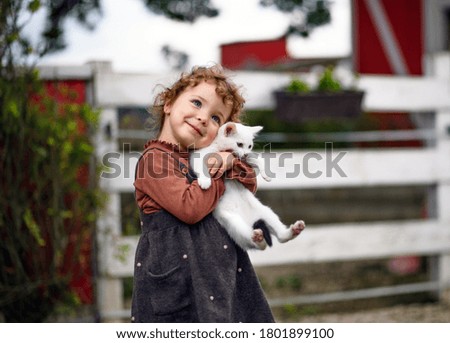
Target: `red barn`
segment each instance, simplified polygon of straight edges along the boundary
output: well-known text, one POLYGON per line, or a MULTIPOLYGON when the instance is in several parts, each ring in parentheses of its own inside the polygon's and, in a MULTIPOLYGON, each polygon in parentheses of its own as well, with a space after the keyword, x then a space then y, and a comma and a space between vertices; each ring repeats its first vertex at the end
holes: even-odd
MULTIPOLYGON (((450 0, 352 0, 353 20, 353 58, 355 71, 360 74, 375 74, 413 76, 421 76, 426 73, 425 54, 448 49, 448 32, 449 24, 450 0)), ((415 125, 408 113, 377 113, 372 115, 379 123, 380 129, 413 129, 415 125)), ((420 142, 403 142, 408 146, 417 146, 420 142)))
POLYGON ((286 36, 281 36, 283 37, 274 40, 270 40, 247 42, 238 42, 221 45, 221 62, 223 66, 229 69, 259 69, 271 65, 285 63, 291 59, 288 55, 286 48, 286 36))
MULTIPOLYGON (((391 75, 420 76, 426 74, 425 54, 445 50, 450 47, 450 0, 351 0, 353 20, 352 54, 354 71, 359 74, 376 74, 391 75)), ((306 70, 305 66, 314 64, 336 64, 330 59, 308 61, 304 59, 294 59, 289 56, 286 47, 286 36, 278 39, 262 41, 225 44, 221 46, 221 53, 222 63, 226 68, 235 69, 273 69, 293 71, 306 70)), ((371 116, 378 122, 380 130, 412 129, 416 126, 407 113, 375 113, 371 116)), ((416 146, 420 142, 395 142, 395 146, 416 146)), ((392 144, 387 142, 382 145, 392 144)))
MULTIPOLYGON (((361 74, 423 75, 425 71, 424 58, 425 54, 450 49, 450 0, 350 0, 353 16, 353 58, 355 71, 361 74)), ((305 61, 292 58, 288 53, 286 47, 286 35, 273 40, 238 42, 220 45, 221 63, 227 68, 236 70, 243 69, 262 69, 271 65, 288 65, 295 61, 305 61)))
POLYGON ((423 0, 353 0, 354 21, 353 26, 354 38, 353 42, 355 70, 362 74, 386 74, 409 75, 423 75, 424 39, 424 7, 423 0))

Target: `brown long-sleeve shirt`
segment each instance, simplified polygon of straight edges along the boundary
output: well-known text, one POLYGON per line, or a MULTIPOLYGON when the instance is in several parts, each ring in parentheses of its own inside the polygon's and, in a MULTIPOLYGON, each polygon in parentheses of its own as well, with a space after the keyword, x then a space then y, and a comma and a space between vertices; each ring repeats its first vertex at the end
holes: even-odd
MULTIPOLYGON (((169 143, 154 140, 146 143, 144 154, 138 163, 136 179, 134 183, 136 191, 136 200, 139 207, 145 214, 150 214, 164 209, 182 221, 188 224, 196 223, 213 211, 225 189, 223 175, 216 174, 209 189, 205 190, 201 189, 196 180, 190 183, 187 177, 189 162, 189 152, 179 151, 178 147, 169 143)), ((244 186, 252 192, 256 192, 256 174, 251 167, 236 159, 233 168, 227 172, 226 177, 239 180, 244 186)))

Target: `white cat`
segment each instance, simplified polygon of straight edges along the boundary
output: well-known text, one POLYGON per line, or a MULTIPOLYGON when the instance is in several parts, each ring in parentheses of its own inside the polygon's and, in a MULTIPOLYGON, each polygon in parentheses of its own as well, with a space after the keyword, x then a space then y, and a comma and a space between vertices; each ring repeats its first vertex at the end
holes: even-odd
MULTIPOLYGON (((252 248, 264 250, 267 244, 271 245, 270 233, 274 234, 281 243, 286 242, 298 236, 305 227, 304 221, 298 220, 288 228, 285 226, 271 208, 262 204, 254 195, 237 180, 225 179, 226 190, 212 214, 227 231, 232 239, 244 250, 252 248)), ((229 122, 221 126, 215 139, 210 146, 200 149, 191 154, 190 161, 191 167, 198 177, 197 181, 202 189, 208 189, 211 185, 211 178, 206 166, 207 156, 222 151, 232 151, 239 159, 246 159, 246 162, 259 170, 264 179, 270 181, 269 177, 265 174, 262 159, 256 154, 251 152, 254 137, 263 127, 251 127, 229 122)))

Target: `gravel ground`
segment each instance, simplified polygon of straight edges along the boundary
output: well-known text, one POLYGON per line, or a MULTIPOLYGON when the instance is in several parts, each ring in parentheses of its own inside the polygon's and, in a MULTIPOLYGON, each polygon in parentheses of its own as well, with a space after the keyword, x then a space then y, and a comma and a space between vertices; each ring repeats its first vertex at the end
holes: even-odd
POLYGON ((450 323, 450 302, 447 301, 436 304, 420 304, 395 306, 387 308, 349 313, 332 314, 328 314, 308 316, 303 316, 299 322, 312 323, 326 322, 329 323, 450 323))

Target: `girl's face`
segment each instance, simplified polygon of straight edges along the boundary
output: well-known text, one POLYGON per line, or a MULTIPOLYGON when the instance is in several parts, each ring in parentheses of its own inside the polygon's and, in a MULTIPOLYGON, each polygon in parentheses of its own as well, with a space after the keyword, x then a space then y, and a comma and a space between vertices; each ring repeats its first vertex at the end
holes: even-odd
POLYGON ((228 121, 231 114, 232 106, 224 104, 223 99, 215 91, 216 86, 214 82, 200 82, 197 86, 186 88, 177 98, 173 103, 168 103, 164 105, 165 118, 159 139, 165 141, 175 144, 179 144, 182 150, 202 148, 209 145, 214 140, 221 125, 228 121))

